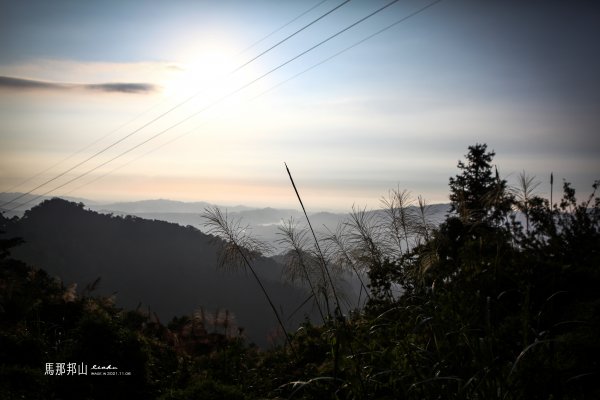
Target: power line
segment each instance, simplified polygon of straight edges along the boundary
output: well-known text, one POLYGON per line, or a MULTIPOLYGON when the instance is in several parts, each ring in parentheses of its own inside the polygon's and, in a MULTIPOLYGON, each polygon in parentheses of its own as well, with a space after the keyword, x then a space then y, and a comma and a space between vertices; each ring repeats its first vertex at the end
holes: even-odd
MULTIPOLYGON (((224 96, 200 110, 192 114, 173 125, 159 132, 147 139, 128 149, 116 156, 77 176, 55 188, 50 190, 8 210, 10 211, 34 201, 71 183, 95 171, 100 168, 134 150, 194 117, 220 103, 226 99, 236 94, 281 68, 345 32, 380 12, 399 1, 400 0, 394 0, 388 3, 337 32, 277 66, 255 79, 224 96)), ((382 30, 383 31, 423 11, 441 0, 438 0, 382 30)), ((376 35, 374 33, 371 37, 376 35)))
POLYGON ((91 180, 63 194, 63 196, 66 196, 105 177, 130 164, 178 140, 194 132, 202 126, 206 124, 208 121, 204 123, 191 129, 187 131, 148 151, 134 158, 91 180))
MULTIPOLYGON (((0 208, 5 207, 58 179, 105 152, 162 118, 184 105, 200 94, 202 89, 151 120, 110 145, 105 147, 84 160, 32 189, 27 192, 22 194, 11 200, 0 205, 0 208)), ((315 19, 269 48, 230 72, 228 75, 232 75, 251 63, 255 61, 260 57, 279 46, 293 37, 337 10, 344 5, 350 2, 350 0, 345 1, 315 19)), ((249 84, 217 101, 218 103, 243 89, 251 84, 264 77, 264 75, 249 84)), ((199 113, 196 113, 180 122, 167 129, 168 130, 179 125, 199 113)), ((216 104, 212 104, 199 111, 202 112, 216 104)), ((22 205, 27 204, 34 200, 30 200, 22 205)), ((34 199, 41 197, 37 195, 34 199)), ((145 140, 142 144, 147 143, 145 140)), ((140 146, 135 146, 134 149, 140 146)))
MULTIPOLYGON (((128 125, 136 120, 142 116, 148 113, 162 103, 161 101, 153 106, 112 130, 106 134, 95 140, 91 143, 81 148, 67 157, 52 165, 39 172, 22 182, 0 193, 5 194, 12 192, 15 189, 22 186, 38 177, 47 172, 64 163, 70 159, 80 154, 91 147, 117 132, 122 128, 128 125)), ((0 207, 4 206, 20 198, 21 197, 16 197, 16 198, 7 203, 2 204, 0 207)))
MULTIPOLYGON (((161 102, 147 110, 103 136, 51 166, 37 173, 33 176, 6 190, 0 193, 5 194, 10 192, 17 188, 22 186, 49 171, 62 164, 113 134, 123 127, 133 122, 143 115, 149 112, 163 102, 161 102)), ((273 49, 298 33, 312 25, 350 1, 351 0, 347 0, 328 12, 322 15, 305 26, 269 48, 245 63, 231 72, 231 74, 238 71, 269 51, 273 49)), ((306 10, 289 21, 243 50, 238 54, 242 54, 291 24, 329 0, 323 0, 306 10)), ((21 198, 23 196, 18 196, 8 202, 0 205, 1 208, 21 198)), ((31 191, 37 190, 33 188, 31 191)))
POLYGON ((237 54, 240 55, 244 53, 250 49, 261 43, 265 40, 273 35, 291 24, 305 15, 311 11, 315 9, 324 3, 329 0, 323 0, 318 3, 305 11, 294 18, 273 31, 252 44, 237 54))
POLYGON ((345 0, 345 1, 326 13, 322 15, 308 24, 304 26, 290 35, 283 39, 259 54, 242 65, 234 70, 233 72, 237 72, 242 68, 246 66, 260 57, 278 46, 288 40, 292 37, 301 32, 320 20, 324 18, 328 15, 332 13, 346 4, 350 2, 350 0, 345 0))
POLYGON ((376 36, 411 18, 423 12, 434 5, 442 1, 443 0, 435 0, 427 5, 390 24, 379 30, 362 39, 343 49, 302 71, 275 85, 253 98, 252 100, 259 98, 292 80, 300 76, 342 54, 354 48, 376 36))
POLYGON ((339 31, 318 43, 276 67, 259 77, 249 83, 241 88, 235 91, 235 93, 246 88, 259 80, 301 57, 306 54, 318 47, 326 43, 357 25, 363 22, 367 19, 382 11, 388 7, 394 4, 400 0, 393 0, 385 5, 364 17, 351 24, 345 28, 339 31))
MULTIPOLYGON (((29 191, 18 196, 14 199, 1 205, 0 207, 4 207, 28 195, 46 185, 58 179, 77 168, 110 149, 127 139, 158 120, 186 103, 198 94, 194 94, 182 102, 178 104, 154 118, 115 142, 103 148, 79 163, 37 186, 29 191)), ((33 199, 39 198, 39 196, 33 199)))
MULTIPOLYGON (((254 97, 248 101, 253 101, 271 92, 279 87, 319 66, 348 51, 356 47, 378 35, 415 16, 423 12, 443 0, 435 0, 427 5, 411 13, 358 41, 300 72, 285 80, 273 86, 267 90, 254 97)), ((90 181, 85 183, 66 193, 67 195, 97 181, 130 164, 178 140, 192 133, 205 124, 202 124, 175 137, 168 141, 137 157, 132 159, 125 163, 90 181)))

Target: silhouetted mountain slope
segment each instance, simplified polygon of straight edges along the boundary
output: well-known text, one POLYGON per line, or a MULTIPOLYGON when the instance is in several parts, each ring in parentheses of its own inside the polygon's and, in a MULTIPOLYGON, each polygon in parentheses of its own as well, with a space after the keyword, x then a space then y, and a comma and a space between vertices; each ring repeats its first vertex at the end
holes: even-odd
MULTIPOLYGON (((103 294, 117 293, 117 305, 134 308, 141 302, 156 312, 165 323, 175 315, 189 314, 199 307, 211 312, 218 308, 227 308, 235 314, 239 326, 244 327, 250 339, 264 345, 267 334, 275 329, 276 323, 267 303, 252 277, 242 272, 217 271, 217 239, 192 227, 184 227, 168 222, 146 220, 135 217, 116 217, 84 209, 83 204, 71 203, 58 198, 46 201, 26 212, 21 219, 2 220, 2 230, 6 231, 5 237, 22 237, 26 243, 13 251, 14 257, 30 264, 46 269, 50 274, 58 276, 67 284, 74 282, 82 289, 97 278, 101 278, 98 293, 103 294)), ((262 259, 255 263, 267 290, 287 316, 306 299, 307 295, 303 290, 280 283, 281 267, 272 260, 262 259)), ((289 324, 293 326, 303 318, 303 312, 299 312, 289 324)))

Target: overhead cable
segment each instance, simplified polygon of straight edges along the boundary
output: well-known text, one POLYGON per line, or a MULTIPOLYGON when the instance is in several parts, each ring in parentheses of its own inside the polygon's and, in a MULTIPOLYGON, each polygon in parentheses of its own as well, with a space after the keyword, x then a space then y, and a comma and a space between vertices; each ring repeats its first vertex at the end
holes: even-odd
MULTIPOLYGON (((98 151, 84 160, 42 183, 25 193, 23 193, 9 201, 0 205, 0 208, 5 207, 58 179, 109 150, 125 140, 139 132, 187 103, 204 91, 200 90, 143 125, 118 140, 98 151)), ((232 75, 272 50, 279 46, 317 22, 321 20, 351 1, 346 0, 334 8, 321 15, 293 33, 289 35, 258 55, 254 57, 240 66, 229 72, 229 75, 232 75)), ((29 200, 26 204, 34 200, 29 200)), ((173 126, 174 127, 180 124, 179 123, 173 126)), ((186 118, 183 122, 190 118, 186 118)), ((41 197, 39 196, 33 199, 41 197)))
MULTIPOLYGON (((290 63, 324 44, 389 7, 400 0, 393 0, 362 18, 349 25, 293 57, 275 67, 246 84, 218 99, 214 102, 165 129, 159 132, 147 139, 133 146, 114 157, 81 174, 76 176, 63 184, 33 198, 8 210, 10 211, 34 201, 67 185, 91 173, 153 140, 201 113, 215 106, 230 97, 236 94, 290 63)), ((376 35, 409 18, 423 11, 441 0, 438 0, 430 4, 402 19, 361 41, 362 43, 369 38, 376 35)), ((359 44, 358 43, 349 47, 351 48, 359 44)))

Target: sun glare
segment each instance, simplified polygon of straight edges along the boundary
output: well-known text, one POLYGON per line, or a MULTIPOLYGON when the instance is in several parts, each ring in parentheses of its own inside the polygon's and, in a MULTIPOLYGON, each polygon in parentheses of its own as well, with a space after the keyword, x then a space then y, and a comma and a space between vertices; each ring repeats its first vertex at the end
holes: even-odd
POLYGON ((214 134, 218 132, 230 140, 247 132, 249 128, 260 126, 266 119, 262 117, 265 109, 264 98, 259 102, 251 101, 264 92, 270 83, 267 79, 256 80, 265 72, 259 62, 247 63, 252 56, 240 54, 239 48, 224 41, 184 48, 176 54, 164 80, 164 93, 170 101, 177 103, 186 102, 184 114, 199 116, 189 123, 190 132, 202 132, 206 141, 208 133, 214 134))
POLYGON ((236 82, 241 79, 246 78, 251 74, 249 70, 236 72, 232 77, 232 73, 240 65, 237 59, 235 48, 227 44, 214 44, 198 46, 182 51, 180 59, 170 67, 170 72, 165 85, 165 95, 179 100, 201 92, 203 98, 222 96, 232 89, 236 82))

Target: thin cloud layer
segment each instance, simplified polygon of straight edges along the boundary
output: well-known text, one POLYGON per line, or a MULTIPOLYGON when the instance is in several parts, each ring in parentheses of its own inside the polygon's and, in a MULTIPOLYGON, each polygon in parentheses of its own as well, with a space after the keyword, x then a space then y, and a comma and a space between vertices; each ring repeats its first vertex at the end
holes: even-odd
POLYGON ((5 76, 0 76, 0 89, 17 90, 67 90, 80 89, 89 90, 112 93, 143 94, 155 92, 159 89, 156 85, 148 83, 111 83, 89 84, 62 83, 18 78, 5 76))
POLYGON ((82 85, 86 89, 108 92, 135 93, 149 93, 157 91, 157 86, 152 84, 146 83, 105 83, 101 84, 94 84, 82 85))

